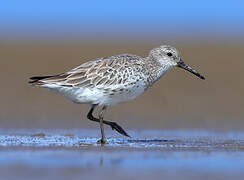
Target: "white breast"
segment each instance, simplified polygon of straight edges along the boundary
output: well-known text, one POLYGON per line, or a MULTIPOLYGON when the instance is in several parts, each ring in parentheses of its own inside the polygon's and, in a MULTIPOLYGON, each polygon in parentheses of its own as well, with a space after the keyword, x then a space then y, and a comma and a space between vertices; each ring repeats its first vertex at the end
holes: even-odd
POLYGON ((45 86, 42 86, 47 88, 50 90, 62 95, 69 100, 75 103, 84 104, 89 104, 110 105, 115 105, 124 102, 132 100, 140 96, 145 90, 146 89, 144 83, 137 83, 136 85, 130 86, 125 87, 121 85, 113 86, 112 89, 114 91, 105 91, 101 89, 96 87, 92 88, 80 87, 65 87, 57 85, 49 84, 45 84, 45 86), (125 89, 121 92, 120 89, 125 89))

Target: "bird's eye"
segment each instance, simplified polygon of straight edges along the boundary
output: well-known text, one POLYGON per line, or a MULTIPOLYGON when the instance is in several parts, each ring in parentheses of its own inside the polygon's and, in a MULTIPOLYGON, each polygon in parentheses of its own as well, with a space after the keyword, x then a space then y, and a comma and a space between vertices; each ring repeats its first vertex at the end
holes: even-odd
POLYGON ((172 55, 172 53, 168 52, 167 54, 170 58, 172 55))

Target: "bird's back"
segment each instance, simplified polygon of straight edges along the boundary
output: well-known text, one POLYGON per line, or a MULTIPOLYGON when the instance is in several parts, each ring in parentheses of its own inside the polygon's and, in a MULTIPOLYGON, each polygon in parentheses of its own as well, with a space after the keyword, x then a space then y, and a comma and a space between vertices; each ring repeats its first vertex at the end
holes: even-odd
POLYGON ((135 55, 127 54, 121 54, 123 55, 114 56, 103 58, 96 59, 96 60, 87 62, 69 71, 55 76, 33 77, 31 79, 31 84, 48 88, 62 94, 72 101, 79 103, 94 103, 101 104, 106 102, 108 105, 108 101, 115 101, 109 104, 116 104, 125 101, 133 99, 139 96, 144 91, 145 87, 145 79, 143 71, 145 64, 145 59, 135 55))

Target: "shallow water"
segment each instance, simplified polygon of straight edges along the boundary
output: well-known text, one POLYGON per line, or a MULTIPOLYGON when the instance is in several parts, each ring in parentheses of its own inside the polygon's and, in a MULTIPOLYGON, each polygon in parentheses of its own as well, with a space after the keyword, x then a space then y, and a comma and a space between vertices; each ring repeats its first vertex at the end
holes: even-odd
POLYGON ((244 174, 244 133, 218 133, 199 131, 128 131, 134 138, 124 138, 119 135, 115 135, 111 130, 106 133, 110 144, 102 147, 96 143, 98 135, 97 130, 80 130, 2 130, 0 130, 0 169, 1 177, 5 179, 44 179, 48 178, 63 179, 88 179, 118 179, 122 178, 133 179, 162 178, 195 179, 216 178, 227 179, 231 177, 241 178, 244 174))

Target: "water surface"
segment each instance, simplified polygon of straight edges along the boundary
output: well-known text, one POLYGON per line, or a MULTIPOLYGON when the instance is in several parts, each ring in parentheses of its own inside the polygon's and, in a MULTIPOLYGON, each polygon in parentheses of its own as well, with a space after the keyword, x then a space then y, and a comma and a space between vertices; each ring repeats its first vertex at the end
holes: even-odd
POLYGON ((39 179, 52 178, 65 179, 69 178, 74 179, 81 179, 85 178, 94 179, 98 178, 103 179, 125 178, 130 179, 164 178, 193 179, 202 179, 206 177, 226 179, 233 177, 239 178, 244 175, 244 133, 215 133, 200 131, 130 131, 134 138, 124 138, 109 131, 108 136, 109 145, 101 146, 96 143, 98 134, 96 130, 76 130, 1 130, 0 137, 0 172, 3 178, 17 179, 39 179))

